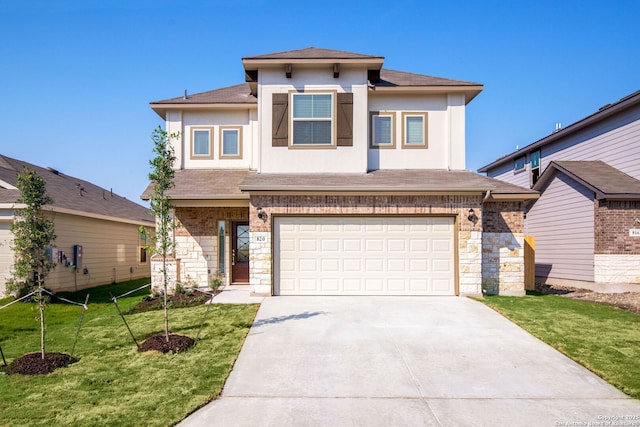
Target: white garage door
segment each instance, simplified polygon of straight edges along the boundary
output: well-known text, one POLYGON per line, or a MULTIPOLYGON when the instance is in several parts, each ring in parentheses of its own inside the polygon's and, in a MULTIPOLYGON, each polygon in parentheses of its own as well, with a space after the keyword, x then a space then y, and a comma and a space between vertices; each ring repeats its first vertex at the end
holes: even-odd
POLYGON ((12 235, 10 229, 11 223, 7 222, 0 222, 0 296, 4 296, 5 286, 5 282, 10 276, 10 271, 13 264, 13 252, 11 248, 12 235))
POLYGON ((412 217, 283 217, 274 219, 274 277, 275 295, 455 295, 454 264, 454 231, 453 218, 412 217))

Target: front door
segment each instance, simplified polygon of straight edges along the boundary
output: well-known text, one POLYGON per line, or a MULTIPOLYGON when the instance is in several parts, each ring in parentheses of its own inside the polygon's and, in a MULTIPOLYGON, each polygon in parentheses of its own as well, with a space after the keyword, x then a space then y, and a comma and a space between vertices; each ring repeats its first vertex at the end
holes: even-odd
POLYGON ((233 222, 232 227, 232 283, 249 283, 249 224, 245 222, 233 222))

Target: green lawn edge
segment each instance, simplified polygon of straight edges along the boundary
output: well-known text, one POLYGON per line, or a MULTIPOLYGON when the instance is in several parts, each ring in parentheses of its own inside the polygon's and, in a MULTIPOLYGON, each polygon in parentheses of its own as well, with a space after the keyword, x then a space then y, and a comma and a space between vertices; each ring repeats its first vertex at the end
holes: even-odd
POLYGON ((640 399, 640 315, 616 307, 590 302, 576 300, 556 295, 550 295, 531 292, 524 296, 517 297, 503 296, 488 296, 476 299, 494 310, 534 336, 580 364, 632 398, 640 399))
MULTIPOLYGON (((143 280, 100 287, 72 293, 65 293, 64 298, 83 303, 86 292, 91 295, 74 354, 80 361, 45 376, 0 375, 0 425, 76 425, 161 426, 174 425, 218 396, 237 358, 259 308, 258 304, 234 305, 220 304, 174 309, 169 311, 171 332, 196 337, 205 313, 207 318, 196 346, 183 353, 165 355, 155 352, 139 353, 109 297, 109 292, 117 295, 145 284, 143 280)), ((8 363, 22 354, 39 350, 39 326, 35 304, 16 303, 0 312, 0 344, 8 363)), ((53 302, 47 306, 47 351, 70 353, 83 307, 53 302)), ((162 310, 124 316, 139 342, 163 330, 162 310)), ((143 290, 119 300, 121 307, 126 310, 136 304, 149 290, 143 290)), ((0 306, 11 300, 3 298, 0 306)))

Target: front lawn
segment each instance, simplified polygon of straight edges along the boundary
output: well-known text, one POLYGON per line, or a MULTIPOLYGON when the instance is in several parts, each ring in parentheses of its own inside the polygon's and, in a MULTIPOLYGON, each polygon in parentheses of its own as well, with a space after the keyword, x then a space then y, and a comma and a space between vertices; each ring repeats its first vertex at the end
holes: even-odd
MULTIPOLYGON (((122 426, 153 425, 162 426, 173 425, 204 404, 218 396, 238 354, 258 309, 258 305, 213 305, 196 346, 183 353, 173 355, 154 352, 139 353, 108 295, 109 290, 117 295, 142 285, 145 281, 133 281, 122 284, 101 287, 64 295, 73 301, 84 302, 84 293, 89 292, 91 296, 74 355, 80 361, 47 375, 29 376, 0 374, 0 425, 115 425, 122 426)), ((35 304, 17 303, 0 311, 0 344, 8 363, 25 353, 38 351, 40 334, 37 308, 35 304)), ((71 353, 82 307, 56 303, 48 305, 46 310, 47 334, 47 352, 71 353)), ((175 309, 169 311, 171 332, 196 337, 207 305, 175 309)), ((126 319, 139 342, 163 330, 162 310, 127 315, 126 319)), ((149 290, 144 290, 119 300, 123 312, 133 307, 149 290)), ((0 306, 11 300, 1 299, 0 306)))
POLYGON ((532 294, 522 297, 491 296, 483 298, 482 302, 491 307, 536 337, 555 348, 589 369, 631 397, 640 399, 640 315, 614 307, 572 299, 555 295, 532 294))

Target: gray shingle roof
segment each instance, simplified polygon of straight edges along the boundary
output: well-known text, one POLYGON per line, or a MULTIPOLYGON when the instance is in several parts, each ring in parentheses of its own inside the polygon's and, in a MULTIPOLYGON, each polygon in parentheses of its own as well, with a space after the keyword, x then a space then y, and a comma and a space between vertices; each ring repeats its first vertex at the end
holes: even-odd
POLYGON ((241 84, 193 94, 187 94, 186 99, 184 96, 151 102, 151 104, 257 104, 257 98, 251 94, 249 84, 243 83, 241 84))
POLYGON ((590 188, 602 198, 621 197, 636 197, 640 196, 640 180, 634 178, 600 160, 594 161, 552 161, 534 187, 535 190, 540 190, 551 176, 553 171, 557 170, 575 179, 590 188))
POLYGON ((364 191, 379 192, 392 191, 457 192, 474 191, 481 192, 490 191, 494 194, 504 194, 532 196, 538 195, 537 191, 527 189, 467 171, 431 170, 377 170, 364 174, 258 174, 254 172, 249 172, 239 188, 245 191, 364 191))
MULTIPOLYGON (((193 170, 179 170, 175 172, 174 182, 175 187, 168 191, 166 194, 175 199, 236 199, 240 198, 249 199, 248 194, 243 194, 239 188, 240 184, 248 173, 248 170, 193 170)), ((142 199, 147 200, 152 192, 152 184, 149 185, 142 195, 142 199)))
MULTIPOLYGON (((467 171, 427 170, 377 170, 365 174, 347 173, 333 174, 329 173, 313 174, 306 173, 294 174, 259 174, 254 171, 240 170, 180 170, 175 173, 174 187, 168 194, 175 199, 247 199, 249 191, 333 191, 342 192, 349 191, 388 192, 411 191, 436 192, 463 192, 468 191, 481 192, 490 191, 494 194, 511 195, 521 195, 525 198, 535 197, 538 192, 467 171)), ((150 184, 141 197, 147 200, 152 189, 150 184)))
POLYGON ((308 48, 271 53, 254 56, 245 57, 243 60, 254 60, 305 59, 383 59, 383 57, 337 50, 313 47, 308 48))
MULTIPOLYGON (((47 195, 53 199, 52 206, 56 207, 128 220, 148 222, 153 225, 153 219, 148 209, 112 192, 86 181, 56 171, 52 169, 40 167, 26 162, 0 155, 0 180, 14 186, 16 185, 17 176, 25 166, 39 174, 46 182, 47 195)), ((19 195, 19 190, 2 188, 0 183, 0 203, 15 203, 19 195)))
POLYGON ((381 81, 376 83, 376 86, 390 87, 401 86, 482 86, 481 84, 472 82, 456 80, 406 72, 382 68, 380 74, 381 81))

